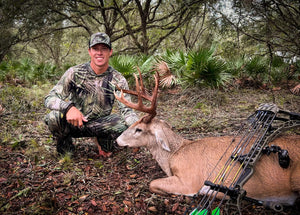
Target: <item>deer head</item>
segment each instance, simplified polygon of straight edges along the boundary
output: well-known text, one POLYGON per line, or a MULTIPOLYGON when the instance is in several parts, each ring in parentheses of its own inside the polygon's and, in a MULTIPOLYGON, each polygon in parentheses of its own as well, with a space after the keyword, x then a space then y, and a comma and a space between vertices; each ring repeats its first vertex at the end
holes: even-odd
POLYGON ((117 138, 117 142, 119 146, 140 147, 145 146, 157 161, 163 170, 167 175, 171 175, 168 159, 185 141, 185 140, 174 132, 169 124, 162 120, 155 118, 156 114, 157 101, 159 80, 159 75, 157 72, 154 77, 155 79, 155 86, 152 92, 152 96, 148 94, 144 87, 140 70, 138 69, 140 78, 140 82, 135 74, 136 86, 136 91, 126 90, 121 89, 121 96, 119 97, 115 94, 116 99, 117 99, 124 104, 129 107, 133 109, 147 113, 147 115, 143 117, 138 121, 132 125, 117 138), (135 104, 126 100, 124 97, 123 93, 127 93, 138 97, 138 102, 135 104), (143 104, 143 99, 147 100, 151 102, 150 106, 148 107, 143 104))
MULTIPOLYGON (((156 117, 156 112, 158 88, 159 78, 157 72, 155 76, 155 86, 151 97, 146 91, 143 84, 140 71, 139 70, 140 80, 135 76, 136 82, 136 91, 125 90, 121 90, 121 96, 116 98, 129 107, 146 113, 148 114, 135 123, 120 135, 116 141, 120 146, 139 147, 145 146, 150 152, 162 169, 169 177, 156 179, 150 183, 150 191, 160 194, 182 194, 186 195, 203 194, 208 193, 206 189, 203 185, 205 180, 210 177, 212 172, 216 171, 215 164, 219 163, 220 165, 227 164, 227 158, 232 158, 231 152, 235 146, 231 145, 233 136, 207 137, 193 141, 187 140, 173 132, 170 126, 165 122, 156 117), (137 96, 139 101, 135 104, 127 101, 124 97, 123 92, 137 96), (150 107, 145 106, 142 101, 144 99, 151 101, 150 107), (226 150, 227 146, 229 150, 226 150)), ((300 187, 299 179, 300 169, 300 151, 298 150, 300 145, 300 137, 288 135, 275 139, 272 143, 288 150, 292 161, 291 168, 283 169, 275 162, 276 157, 263 155, 260 162, 255 167, 255 173, 250 180, 246 182, 244 188, 247 192, 250 198, 277 204, 278 203, 293 204, 298 196, 299 199, 300 187)), ((233 170, 234 176, 230 174, 230 180, 237 176, 233 170)), ((239 166, 232 165, 237 171, 239 166)), ((222 195, 215 198, 224 198, 222 195)), ((244 166, 241 163, 240 167, 244 166)))

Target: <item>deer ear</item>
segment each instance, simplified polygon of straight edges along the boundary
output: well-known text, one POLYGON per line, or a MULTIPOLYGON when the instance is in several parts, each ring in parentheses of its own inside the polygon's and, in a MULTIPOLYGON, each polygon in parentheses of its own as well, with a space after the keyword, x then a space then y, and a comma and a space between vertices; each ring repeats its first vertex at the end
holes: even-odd
POLYGON ((157 144, 161 145, 161 147, 165 150, 169 152, 171 151, 169 147, 169 143, 167 138, 163 131, 164 130, 157 130, 156 132, 155 130, 155 135, 157 144))

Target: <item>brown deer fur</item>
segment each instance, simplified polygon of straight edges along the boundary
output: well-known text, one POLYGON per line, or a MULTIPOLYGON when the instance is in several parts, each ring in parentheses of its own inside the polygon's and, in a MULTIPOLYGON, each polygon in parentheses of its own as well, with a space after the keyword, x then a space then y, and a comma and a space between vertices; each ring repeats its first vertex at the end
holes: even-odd
MULTIPOLYGON (((209 137, 194 141, 187 140, 176 134, 167 123, 162 120, 155 118, 157 101, 159 78, 158 72, 155 76, 155 87, 153 91, 153 95, 149 96, 146 92, 143 85, 141 73, 139 69, 140 79, 140 84, 136 76, 136 91, 122 90, 122 94, 120 98, 115 94, 116 98, 129 107, 148 113, 148 114, 130 127, 117 138, 117 142, 120 146, 139 147, 146 146, 168 177, 154 180, 150 183, 150 191, 160 194, 174 194, 195 195, 200 189, 204 192, 206 187, 202 187, 218 161, 219 161, 218 168, 224 165, 227 159, 220 159, 226 150, 227 154, 224 157, 230 158, 234 144, 230 144, 233 137, 228 136, 218 137, 209 137), (138 103, 136 104, 124 99, 123 92, 138 96, 138 103), (150 100, 151 104, 150 108, 143 105, 142 99, 150 100), (229 145, 233 145, 227 150, 229 145)), ((246 191, 249 197, 265 201, 284 204, 293 204, 300 193, 300 136, 285 135, 277 138, 269 144, 277 145, 283 149, 288 150, 291 160, 290 166, 286 169, 280 167, 277 154, 263 155, 254 168, 254 173, 243 187, 246 191)), ((232 180, 233 175, 229 174, 228 182, 232 180)), ((233 172, 237 172, 237 166, 233 172)))
MULTIPOLYGON (((117 139, 117 143, 121 146, 138 147, 146 147, 151 153, 168 177, 154 180, 150 183, 150 191, 160 194, 175 194, 194 195, 200 190, 209 174, 224 152, 233 137, 228 136, 218 137, 209 137, 194 141, 186 140, 173 132, 168 124, 162 120, 154 118, 148 123, 144 123, 142 119, 129 128, 117 139)), ((246 183, 243 188, 247 191, 247 196, 261 200, 270 201, 292 205, 300 193, 300 136, 293 136, 289 135, 276 138, 271 144, 277 145, 284 149, 288 150, 291 160, 290 166, 286 169, 281 168, 278 161, 278 155, 273 153, 269 156, 263 155, 256 165, 254 174, 246 183)), ((229 157, 232 151, 230 148, 226 156, 229 157)))

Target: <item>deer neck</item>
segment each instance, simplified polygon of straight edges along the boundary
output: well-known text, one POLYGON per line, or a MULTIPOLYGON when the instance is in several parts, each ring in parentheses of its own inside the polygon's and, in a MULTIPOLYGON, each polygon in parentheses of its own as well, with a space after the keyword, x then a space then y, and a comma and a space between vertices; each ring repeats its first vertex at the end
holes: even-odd
POLYGON ((158 163, 161 168, 168 176, 173 176, 172 172, 170 168, 169 161, 170 157, 177 151, 178 151, 181 146, 184 145, 190 141, 185 139, 173 132, 170 136, 170 133, 167 138, 168 140, 169 147, 169 151, 164 149, 160 144, 157 144, 157 140, 154 139, 152 140, 154 144, 150 144, 148 145, 148 149, 152 155, 153 157, 158 163))

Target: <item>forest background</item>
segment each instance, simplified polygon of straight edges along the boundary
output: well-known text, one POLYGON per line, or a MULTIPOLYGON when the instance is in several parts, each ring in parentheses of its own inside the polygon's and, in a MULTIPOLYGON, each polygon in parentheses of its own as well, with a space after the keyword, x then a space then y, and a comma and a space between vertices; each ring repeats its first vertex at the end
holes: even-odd
MULTIPOLYGON (((151 88, 153 84, 152 74, 158 69, 162 78, 161 85, 160 116, 172 124, 176 130, 190 139, 208 135, 218 135, 227 134, 237 127, 238 121, 248 116, 260 102, 274 102, 282 108, 300 112, 299 98, 300 56, 300 2, 292 0, 281 1, 273 0, 240 1, 232 0, 113 0, 109 1, 97 0, 14 0, 0 0, 0 131, 1 168, 0 183, 2 189, 0 199, 0 211, 8 213, 19 212, 34 214, 67 212, 74 213, 84 213, 90 210, 96 211, 100 204, 100 196, 89 189, 89 194, 79 192, 78 184, 87 179, 87 165, 95 171, 88 180, 92 181, 104 169, 115 169, 114 163, 124 164, 124 171, 121 179, 130 184, 125 178, 136 179, 132 172, 148 163, 154 167, 148 171, 139 172, 141 183, 145 192, 143 197, 137 189, 121 188, 133 193, 136 199, 124 200, 129 196, 118 190, 106 191, 107 195, 118 196, 113 200, 103 194, 101 198, 111 203, 101 203, 101 210, 113 214, 131 212, 144 214, 149 213, 182 213, 189 203, 184 197, 173 197, 167 201, 152 197, 147 188, 148 180, 161 174, 160 170, 144 151, 137 155, 127 152, 125 162, 122 156, 114 158, 115 162, 99 161, 89 154, 85 160, 58 157, 55 153, 53 141, 42 120, 47 111, 43 104, 44 97, 67 69, 71 66, 89 61, 88 41, 92 32, 105 32, 111 37, 114 53, 109 63, 125 76, 132 89, 134 82, 132 73, 137 73, 136 65, 141 69, 146 85, 151 88), (71 188, 76 194, 64 194, 72 182, 71 188), (32 178, 42 181, 36 188, 32 178), (57 192, 57 184, 64 188, 57 192), (43 195, 36 194, 43 191, 43 195), (21 201, 14 201, 17 197, 21 201)), ((111 172, 105 172, 109 181, 111 172)), ((96 149, 91 146, 84 151, 96 149)), ((115 189, 122 189, 114 184, 115 189)))

